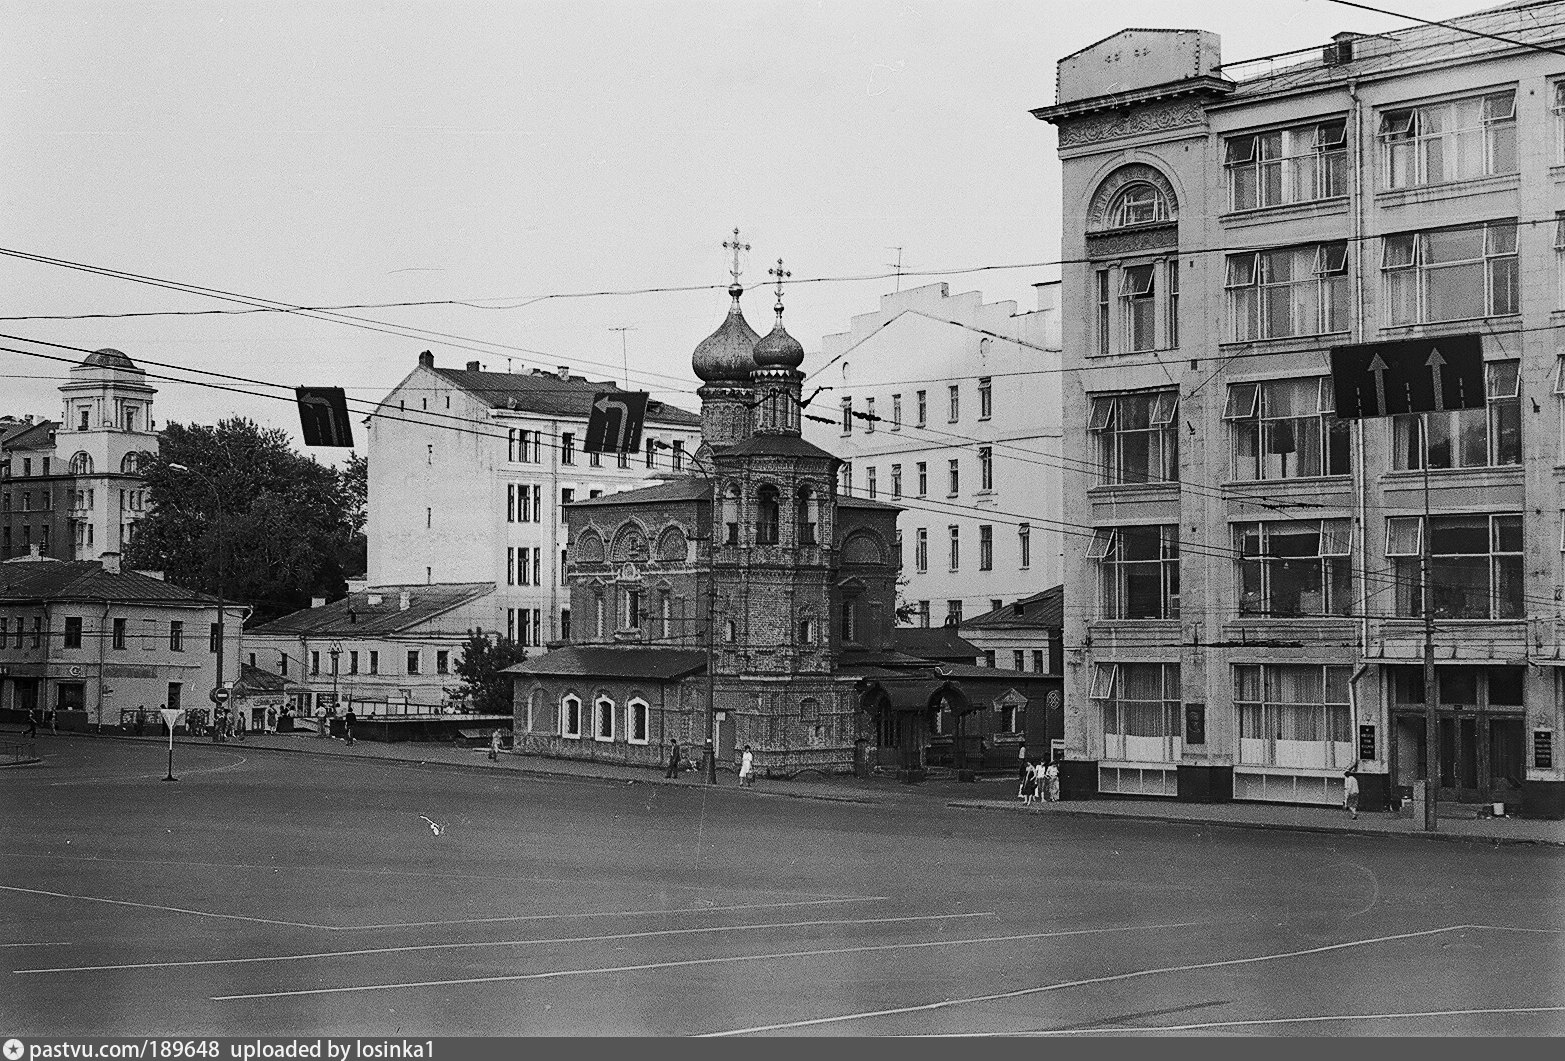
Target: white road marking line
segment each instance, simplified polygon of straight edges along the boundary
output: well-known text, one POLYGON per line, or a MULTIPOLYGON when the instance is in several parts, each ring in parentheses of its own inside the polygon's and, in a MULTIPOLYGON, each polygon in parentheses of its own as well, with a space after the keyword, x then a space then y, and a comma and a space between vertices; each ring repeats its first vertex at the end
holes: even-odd
POLYGON ((1171 1032, 1302 1023, 1410 1019, 1483 1015, 1530 1014, 1565 1012, 1565 1006, 1473 1009, 1379 1014, 1368 1013, 1243 1020, 1164 1026, 1142 1026, 1126 1024, 1099 1025, 1091 1029, 1067 1029, 1056 1031, 1047 1030, 1019 1033, 995 1033, 1008 1035, 1057 1036, 1084 1034, 1096 1035, 1141 1032, 1171 1032))
POLYGON ((445 920, 352 926, 326 926, 333 931, 353 931, 432 927, 455 925, 499 923, 591 917, 632 916, 648 916, 704 913, 867 902, 890 901, 890 897, 876 896, 864 896, 767 903, 628 911, 596 911, 445 920))
MULTIPOLYGON (((160 772, 134 775, 111 775, 99 777, 75 778, 61 781, 51 782, 49 787, 65 787, 108 782, 158 779, 162 779, 165 775, 160 772)), ((220 766, 200 768, 186 768, 181 771, 180 777, 224 771, 239 767, 248 761, 247 757, 236 755, 237 761, 220 766)))
POLYGON ((599 942, 702 933, 740 932, 766 929, 893 924, 996 916, 994 911, 868 919, 835 919, 793 922, 669 929, 575 937, 444 943, 236 958, 22 969, 12 970, 17 975, 175 968, 197 966, 243 964, 385 954, 398 954, 437 950, 599 942))
POLYGON ((312 924, 214 912, 83 895, 55 892, 37 889, 0 885, 0 890, 58 898, 79 900, 193 915, 211 918, 233 920, 290 927, 321 929, 330 927, 312 924))
POLYGON ((287 921, 136 902, 92 896, 0 885, 0 890, 157 910, 205 917, 335 932, 381 930, 459 925, 571 919, 597 917, 639 917, 680 915, 882 901, 889 901, 889 897, 871 896, 789 902, 637 910, 589 911, 436 921, 341 926, 287 921))
POLYGON ((516 982, 574 976, 631 972, 789 958, 800 958, 989 943, 1015 942, 1087 934, 1144 931, 1166 928, 1196 927, 1210 922, 1194 922, 1168 925, 1132 926, 1110 929, 1089 929, 877 945, 715 957, 612 967, 598 967, 479 977, 249 993, 211 997, 211 1001, 226 1001, 379 991, 407 988, 455 986, 485 983, 516 982))
POLYGON ((73 945, 65 940, 58 942, 24 942, 0 944, 0 948, 16 948, 35 947, 62 946, 73 945))
POLYGON ((1214 968, 1256 963, 1304 956, 1379 943, 1429 936, 1457 930, 1482 927, 1464 924, 1415 932, 1368 938, 1295 951, 1171 967, 1161 967, 964 998, 943 1000, 938 1002, 751 1027, 707 1034, 701 1037, 722 1037, 798 1028, 863 1019, 937 1010, 967 1004, 1002 1000, 1079 987, 1168 973, 1188 972, 1214 968))
MULTIPOLYGON (((426 870, 390 870, 341 866, 315 866, 280 864, 257 864, 158 859, 137 859, 30 852, 20 853, 7 852, 5 857, 10 858, 134 865, 172 866, 207 869, 253 869, 271 872, 286 871, 315 874, 326 873, 352 874, 385 877, 416 877, 507 882, 526 882, 580 884, 580 878, 563 878, 524 874, 475 874, 426 870)), ((858 900, 863 897, 802 891, 795 889, 746 889, 756 894, 788 895, 839 901, 858 900)), ((711 884, 685 885, 659 883, 657 887, 677 891, 709 892, 711 884)))

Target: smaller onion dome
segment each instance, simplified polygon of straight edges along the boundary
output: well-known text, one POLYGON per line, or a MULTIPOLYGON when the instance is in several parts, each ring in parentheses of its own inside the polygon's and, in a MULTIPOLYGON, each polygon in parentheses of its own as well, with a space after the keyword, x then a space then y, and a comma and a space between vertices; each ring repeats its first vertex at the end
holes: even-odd
POLYGON ((778 368, 797 369, 803 362, 805 354, 802 344, 788 333, 782 323, 782 314, 779 308, 776 322, 773 329, 755 345, 753 356, 758 368, 778 368))
POLYGON ((733 302, 722 325, 696 347, 692 357, 693 370, 700 379, 707 383, 748 383, 751 373, 756 366, 753 354, 758 336, 745 319, 739 301, 743 288, 735 282, 728 290, 733 302))

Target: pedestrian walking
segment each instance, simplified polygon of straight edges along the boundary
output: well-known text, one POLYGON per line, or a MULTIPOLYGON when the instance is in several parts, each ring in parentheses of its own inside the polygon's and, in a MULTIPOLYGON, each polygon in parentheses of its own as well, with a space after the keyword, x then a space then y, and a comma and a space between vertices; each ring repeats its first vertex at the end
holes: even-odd
POLYGON ((1344 773, 1344 806, 1349 811, 1351 819, 1357 820, 1358 816, 1359 790, 1359 785, 1352 767, 1344 773))
POLYGON ((489 744, 489 752, 488 756, 491 761, 497 761, 502 741, 501 729, 497 728, 492 731, 489 744))
POLYGON ((212 742, 217 743, 222 740, 222 730, 224 722, 223 710, 219 708, 214 710, 212 724, 211 728, 212 742))
POLYGON ((139 705, 137 711, 135 725, 135 732, 138 737, 142 735, 145 727, 146 715, 144 705, 139 705))
POLYGON ((671 739, 667 769, 665 773, 665 779, 677 779, 681 764, 681 751, 676 739, 671 739))
POLYGON ((353 728, 356 721, 356 717, 350 703, 344 717, 344 734, 346 742, 350 746, 354 743, 353 728))
POLYGON ((1026 806, 1032 804, 1037 793, 1036 785, 1036 776, 1032 762, 1027 762, 1024 767, 1024 774, 1019 785, 1018 794, 1026 806))
POLYGON ((1019 785, 1024 785, 1031 773, 1032 764, 1027 755, 1027 747, 1025 741, 1018 746, 1019 781, 1019 785))
POLYGON ((35 737, 37 732, 38 713, 36 708, 30 708, 27 715, 28 729, 25 735, 28 737, 35 737))
POLYGON ((750 745, 745 745, 742 753, 739 774, 739 783, 742 788, 753 784, 753 755, 750 745))
POLYGON ((1051 760, 1044 769, 1044 782, 1047 799, 1051 802, 1058 802, 1060 798, 1060 776, 1057 763, 1051 760))
POLYGON ((318 704, 315 712, 315 716, 317 724, 317 732, 318 738, 325 738, 329 736, 329 722, 327 713, 324 705, 318 704))
POLYGON ((234 714, 235 724, 235 736, 241 742, 245 740, 247 727, 243 711, 236 709, 234 714))
POLYGON ((50 709, 48 713, 48 719, 51 735, 58 735, 57 724, 57 709, 50 709))

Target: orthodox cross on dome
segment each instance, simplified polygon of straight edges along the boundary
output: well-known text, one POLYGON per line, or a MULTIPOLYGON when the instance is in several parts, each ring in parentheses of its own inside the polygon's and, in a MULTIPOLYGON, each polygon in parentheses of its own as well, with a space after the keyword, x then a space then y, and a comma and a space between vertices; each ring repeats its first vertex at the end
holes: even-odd
POLYGON ((779 258, 775 268, 768 268, 768 275, 776 278, 777 298, 776 309, 780 314, 783 308, 783 286, 787 279, 792 276, 791 271, 784 269, 783 259, 779 258))
POLYGON ((733 284, 738 285, 741 272, 740 257, 742 253, 746 253, 750 251, 752 245, 739 241, 740 231, 737 227, 733 229, 733 239, 722 244, 723 248, 732 251, 733 259, 733 265, 730 271, 733 284))

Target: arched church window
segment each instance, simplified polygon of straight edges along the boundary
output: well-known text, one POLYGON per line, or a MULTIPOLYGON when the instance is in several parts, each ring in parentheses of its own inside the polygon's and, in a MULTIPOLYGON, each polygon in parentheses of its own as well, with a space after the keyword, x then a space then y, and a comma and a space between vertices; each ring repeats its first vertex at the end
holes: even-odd
POLYGON ((800 545, 817 545, 817 509, 815 492, 807 486, 800 488, 796 496, 796 523, 798 531, 797 536, 800 545))
POLYGON ((139 469, 139 454, 134 452, 126 454, 122 460, 121 465, 121 469, 122 473, 131 474, 136 474, 139 469))
POLYGON ((779 492, 775 486, 762 486, 758 492, 756 527, 756 543, 764 545, 774 545, 779 542, 780 530, 780 505, 779 492))
POLYGON ((740 493, 737 485, 732 484, 726 489, 723 499, 721 521, 724 527, 724 543, 730 545, 737 545, 739 538, 738 533, 739 527, 740 493))
POLYGON ((70 474, 75 475, 90 475, 93 471, 93 463, 91 457, 85 452, 79 452, 70 459, 70 474))
POLYGON ((1111 227, 1119 228, 1170 220, 1171 216, 1167 199, 1160 190, 1149 183, 1135 181, 1119 191, 1110 208, 1109 223, 1111 227))

